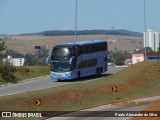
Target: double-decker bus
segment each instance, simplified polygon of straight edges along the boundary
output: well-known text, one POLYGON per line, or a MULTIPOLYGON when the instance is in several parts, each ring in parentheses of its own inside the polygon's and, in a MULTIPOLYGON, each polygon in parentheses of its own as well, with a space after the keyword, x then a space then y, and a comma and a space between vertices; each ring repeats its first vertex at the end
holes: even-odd
POLYGON ((50 58, 50 76, 51 80, 59 81, 62 80, 66 80, 79 79, 82 77, 93 75, 99 76, 102 74, 100 73, 106 72, 108 68, 107 64, 108 52, 107 45, 107 41, 105 40, 86 40, 84 41, 74 42, 57 45, 53 48, 51 56, 46 59, 46 64, 48 64, 50 58))

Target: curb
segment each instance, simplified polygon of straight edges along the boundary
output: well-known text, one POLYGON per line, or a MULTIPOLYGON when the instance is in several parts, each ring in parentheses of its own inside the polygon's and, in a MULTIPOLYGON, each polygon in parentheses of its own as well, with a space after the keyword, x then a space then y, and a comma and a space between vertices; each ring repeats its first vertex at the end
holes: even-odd
MULTIPOLYGON (((160 96, 160 94, 154 94, 156 95, 151 96, 153 95, 149 96, 138 97, 132 98, 128 98, 123 100, 119 100, 119 102, 124 101, 129 101, 133 100, 146 98, 151 97, 160 96)), ((101 104, 99 104, 94 106, 81 108, 80 109, 72 110, 75 112, 81 110, 89 109, 92 108, 101 106, 111 104, 113 102, 111 101, 112 102, 108 102, 101 104)))
POLYGON ((131 66, 114 66, 117 68, 126 68, 131 66))
MULTIPOLYGON (((60 114, 58 114, 52 117, 45 117, 45 119, 49 119, 54 117, 58 117, 62 115, 75 112, 84 110, 93 108, 102 106, 111 104, 113 102, 111 101, 112 102, 108 102, 101 104, 96 105, 88 107, 87 107, 76 109, 72 111, 68 111, 60 114)), ((129 98, 122 100, 118 101, 120 102, 123 101, 129 101, 133 100, 146 98, 151 97, 160 96, 160 94, 156 94, 154 95, 149 96, 137 97, 133 98, 129 98)))
POLYGON ((0 88, 3 87, 11 85, 20 83, 32 80, 41 78, 49 76, 50 75, 46 75, 44 76, 43 76, 32 78, 19 81, 18 81, 15 83, 9 83, 2 85, 0 85, 0 88))

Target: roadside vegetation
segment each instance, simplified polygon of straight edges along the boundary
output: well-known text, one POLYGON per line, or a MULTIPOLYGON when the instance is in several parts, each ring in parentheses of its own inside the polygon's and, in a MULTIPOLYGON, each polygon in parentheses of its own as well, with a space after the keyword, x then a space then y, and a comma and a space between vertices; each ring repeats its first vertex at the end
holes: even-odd
POLYGON ((24 67, 16 67, 15 74, 15 75, 18 79, 19 80, 23 80, 33 78, 42 76, 49 75, 49 66, 26 66, 24 67))
POLYGON ((0 84, 0 85, 8 83, 15 83, 22 80, 31 79, 37 77, 48 75, 49 75, 49 67, 47 66, 30 66, 16 67, 9 65, 4 65, 4 66, 0 68, 1 69, 0 84))
POLYGON ((23 93, 15 95, 6 96, 0 97, 0 111, 12 111, 10 110, 19 111, 37 111, 37 107, 35 103, 36 99, 41 99, 41 105, 39 108, 40 111, 68 111, 89 107, 104 104, 117 100, 123 101, 124 100, 131 98, 140 98, 144 96, 151 96, 155 95, 160 94, 160 62, 158 61, 146 61, 144 62, 138 63, 117 73, 113 75, 102 78, 96 79, 98 80, 90 81, 84 80, 79 83, 71 84, 52 88, 30 92, 23 93), (116 98, 115 100, 114 97, 112 90, 112 86, 117 86, 118 90, 115 94, 116 98), (13 102, 10 101, 14 101, 13 105, 13 102))
MULTIPOLYGON (((48 51, 43 45, 39 51, 37 51, 39 55, 39 60, 38 62, 40 66, 27 66, 17 67, 13 66, 10 62, 10 60, 7 60, 3 61, 3 58, 6 57, 8 56, 6 55, 13 55, 13 57, 24 57, 23 55, 12 50, 6 50, 5 43, 6 42, 2 39, 0 39, 0 85, 8 83, 15 83, 19 81, 36 77, 47 75, 49 74, 49 68, 48 66, 44 66, 45 64, 45 59, 47 55, 48 57, 48 51), (5 50, 7 51, 4 53, 1 52, 5 50)), ((29 65, 27 64, 33 65, 37 65, 36 56, 27 54, 24 56, 28 56, 26 58, 25 65, 29 65)))

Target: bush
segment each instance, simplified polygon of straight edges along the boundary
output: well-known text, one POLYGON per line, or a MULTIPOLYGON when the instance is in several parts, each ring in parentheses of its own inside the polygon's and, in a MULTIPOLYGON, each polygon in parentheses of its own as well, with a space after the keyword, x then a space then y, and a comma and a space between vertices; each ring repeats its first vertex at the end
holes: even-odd
POLYGON ((2 78, 2 73, 3 67, 0 63, 0 81, 2 78))
POLYGON ((0 71, 1 75, 0 73, 2 79, 8 82, 16 82, 16 78, 14 74, 15 70, 15 68, 12 64, 11 65, 9 61, 5 61, 5 63, 0 67, 0 71))

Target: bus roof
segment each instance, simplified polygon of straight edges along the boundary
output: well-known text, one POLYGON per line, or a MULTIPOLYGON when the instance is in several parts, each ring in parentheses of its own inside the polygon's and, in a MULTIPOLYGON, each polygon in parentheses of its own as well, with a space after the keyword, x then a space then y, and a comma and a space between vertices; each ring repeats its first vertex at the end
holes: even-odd
POLYGON ((72 42, 60 44, 55 46, 59 47, 70 46, 81 45, 90 44, 94 44, 98 43, 107 42, 106 40, 84 40, 82 41, 72 42))
POLYGON ((66 44, 81 45, 88 44, 93 44, 97 43, 106 42, 106 40, 85 40, 84 41, 80 41, 67 43, 66 44))

